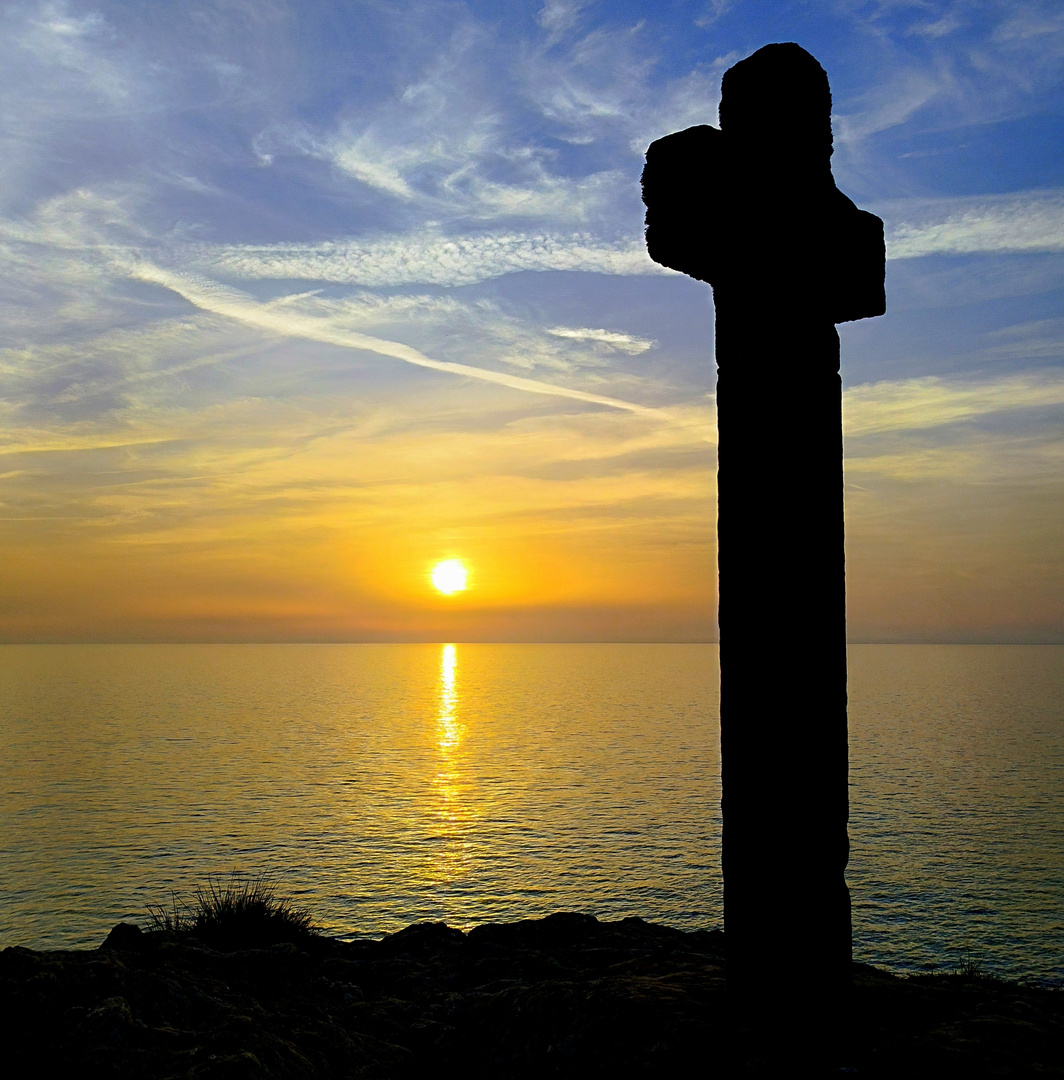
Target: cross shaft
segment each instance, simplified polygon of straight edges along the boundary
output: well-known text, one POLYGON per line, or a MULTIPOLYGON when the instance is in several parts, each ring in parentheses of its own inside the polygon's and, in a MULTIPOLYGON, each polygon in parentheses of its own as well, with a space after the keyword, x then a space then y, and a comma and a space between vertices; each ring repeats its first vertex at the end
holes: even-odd
POLYGON ((836 188, 831 172, 830 92, 826 74, 814 58, 793 43, 767 46, 724 73, 719 129, 702 125, 665 137, 649 146, 643 180, 648 249, 654 260, 711 284, 714 293, 718 432, 718 538, 724 911, 729 984, 744 994, 764 996, 773 969, 792 956, 806 983, 834 996, 848 983, 851 957, 850 903, 844 873, 848 857, 848 812, 842 418, 837 323, 884 313, 884 232, 880 219, 859 209, 836 188))

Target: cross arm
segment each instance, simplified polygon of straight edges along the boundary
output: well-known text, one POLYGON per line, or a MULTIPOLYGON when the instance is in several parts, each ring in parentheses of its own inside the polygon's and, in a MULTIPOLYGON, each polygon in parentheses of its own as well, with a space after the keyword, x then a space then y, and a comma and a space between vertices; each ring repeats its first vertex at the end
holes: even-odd
POLYGON ((882 220, 859 208, 836 187, 827 168, 809 177, 787 171, 786 161, 775 161, 767 168, 763 159, 753 169, 724 131, 704 124, 663 137, 649 146, 642 178, 648 252, 656 262, 718 287, 736 287, 760 295, 767 309, 817 309, 835 323, 879 315, 885 312, 885 251, 882 220))
POLYGON ((641 180, 643 201, 646 206, 646 241, 648 252, 654 261, 713 285, 716 279, 723 238, 711 236, 710 223, 722 186, 719 171, 722 158, 722 132, 708 125, 699 125, 658 139, 648 148, 641 180))

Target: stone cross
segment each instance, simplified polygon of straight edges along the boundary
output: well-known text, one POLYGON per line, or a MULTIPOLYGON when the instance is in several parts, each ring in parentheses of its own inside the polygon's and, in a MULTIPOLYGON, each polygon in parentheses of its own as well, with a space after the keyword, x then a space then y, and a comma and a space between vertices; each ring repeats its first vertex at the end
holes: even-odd
POLYGON ((768 45, 729 69, 723 77, 719 129, 702 125, 664 137, 649 146, 643 178, 647 246, 652 259, 711 284, 714 296, 718 431, 718 537, 724 912, 729 987, 761 999, 783 969, 794 972, 796 1003, 841 994, 849 979, 851 956, 850 902, 844 874, 849 852, 842 427, 839 339, 834 324, 885 312, 883 222, 858 208, 836 188, 831 172, 831 97, 826 73, 810 54, 790 43, 768 45))

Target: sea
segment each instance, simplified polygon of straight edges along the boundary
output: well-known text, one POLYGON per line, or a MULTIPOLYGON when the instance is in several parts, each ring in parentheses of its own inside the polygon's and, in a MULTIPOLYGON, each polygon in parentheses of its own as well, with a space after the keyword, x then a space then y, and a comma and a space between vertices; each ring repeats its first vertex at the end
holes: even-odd
MULTIPOLYGON (((265 874, 331 935, 378 936, 427 919, 463 928, 575 909, 608 921, 631 915, 689 930, 722 925, 717 647, 703 644, 457 644, 364 645, 0 645, 0 944, 46 949, 96 947, 119 920, 144 923, 150 906, 187 902, 207 881, 265 874)), ((1064 986, 1064 645, 856 645, 849 648, 851 892, 855 959, 900 972, 946 971, 973 964, 990 973, 1064 986)), ((780 961, 802 964, 802 927, 794 926, 794 955, 780 961)))

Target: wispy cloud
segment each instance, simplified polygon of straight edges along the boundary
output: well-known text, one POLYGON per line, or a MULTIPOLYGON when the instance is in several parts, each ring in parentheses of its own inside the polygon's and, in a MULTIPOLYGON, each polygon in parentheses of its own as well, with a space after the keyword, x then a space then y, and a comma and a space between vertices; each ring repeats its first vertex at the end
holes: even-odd
POLYGON ((628 334, 610 331, 604 329, 553 327, 547 329, 547 333, 557 337, 578 341, 591 342, 634 355, 644 352, 653 347, 655 343, 648 339, 639 338, 628 334))
POLYGON ((893 382, 880 382, 847 389, 844 396, 844 426, 847 436, 919 430, 957 423, 1011 410, 1064 405, 1064 371, 1050 370, 979 381, 925 377, 893 382))
POLYGON ((111 54, 115 39, 114 31, 99 12, 73 13, 67 4, 57 2, 41 4, 15 32, 14 41, 18 48, 32 56, 43 68, 62 73, 81 93, 94 95, 113 106, 125 106, 130 100, 132 88, 128 70, 111 54))
MULTIPOLYGON (((362 194, 395 200, 394 212, 409 222, 490 223, 528 221, 551 222, 554 228, 595 224, 615 210, 619 193, 632 179, 613 165, 570 170, 557 168, 557 149, 542 130, 544 110, 536 117, 528 88, 520 85, 527 64, 515 63, 510 70, 499 70, 497 36, 472 19, 459 19, 422 68, 394 93, 368 110, 349 109, 335 125, 288 120, 266 127, 254 141, 260 161, 269 167, 285 156, 306 156, 328 162, 339 175, 370 190, 362 194)), ((580 4, 554 2, 541 13, 541 21, 556 36, 576 18, 580 4)), ((568 62, 556 56, 552 62, 555 68, 568 62)), ((586 47, 586 38, 565 52, 586 47)))
POLYGON ((939 0, 933 3, 865 3, 861 0, 835 0, 835 6, 870 40, 880 44, 877 58, 868 57, 876 72, 863 91, 848 102, 836 119, 839 138, 842 143, 855 143, 884 130, 912 122, 932 131, 1003 121, 1039 110, 1039 100, 1054 93, 1059 85, 1064 49, 1064 20, 1056 0, 993 0, 975 5, 968 0, 939 0))
POLYGON ((627 181, 635 179, 648 143, 668 133, 699 123, 716 123, 721 74, 742 55, 731 49, 704 57, 694 69, 662 76, 663 59, 646 27, 639 24, 598 29, 571 42, 566 48, 531 52, 520 69, 523 76, 523 95, 532 103, 555 137, 576 145, 595 145, 612 148, 614 157, 628 158, 627 181))
POLYGON ((1001 196, 914 201, 882 204, 876 209, 887 219, 887 249, 889 258, 900 259, 936 254, 1002 253, 1036 251, 1064 251, 1064 189, 1048 191, 1024 192, 1001 196))
POLYGON ((533 146, 512 147, 493 135, 494 117, 480 122, 481 131, 464 129, 450 137, 437 131, 416 136, 409 142, 402 142, 400 132, 380 124, 355 136, 337 136, 314 144, 314 153, 354 179, 383 194, 393 196, 437 220, 481 222, 524 219, 549 220, 557 226, 585 223, 603 216, 616 201, 619 189, 631 179, 616 170, 600 170, 579 178, 552 174, 544 153, 533 146))
POLYGON ((953 74, 945 67, 923 69, 910 67, 904 70, 892 70, 888 81, 868 92, 853 112, 833 115, 836 138, 842 144, 859 142, 878 132, 903 124, 931 103, 959 96, 960 92, 953 74))
MULTIPOLYGON (((561 270, 624 275, 672 273, 649 259, 642 236, 609 240, 590 232, 486 233, 448 236, 435 229, 369 240, 352 239, 311 244, 238 245, 193 248, 183 255, 202 270, 244 280, 289 279, 389 287, 413 284, 466 285, 525 270, 561 270)), ((888 258, 903 259, 938 254, 1004 253, 1064 250, 1064 189, 979 197, 907 200, 880 203, 873 208, 886 220, 888 258)))
MULTIPOLYGON (((881 482, 908 484, 944 481, 958 486, 946 493, 928 491, 922 512, 928 516, 945 515, 944 504, 952 506, 955 512, 965 500, 961 492, 993 486, 1013 492, 1012 499, 1022 504, 1022 490, 1040 487, 1055 490, 1055 506, 1045 518, 1044 532, 1064 535, 1064 517, 1059 508, 1064 503, 1061 477, 1064 466, 1064 440, 1048 438, 1043 434, 994 433, 945 445, 916 444, 885 448, 848 456, 845 466, 848 486, 859 488, 866 483, 881 482)), ((886 498, 881 512, 889 519, 892 508, 886 498)), ((1018 506, 1014 519, 1023 521, 1027 517, 1018 506)), ((859 521, 862 516, 858 510, 852 516, 859 521)), ((969 514, 972 499, 969 493, 969 514)))
POLYGON ((734 6, 731 0, 710 0, 704 5, 702 13, 695 20, 695 25, 704 29, 711 26, 734 6))
POLYGON ((566 32, 572 29, 576 24, 582 9, 588 7, 588 0, 548 0, 536 15, 536 23, 547 31, 550 41, 556 41, 566 32))
POLYGON ((284 244, 254 246, 246 245, 195 249, 189 254, 199 268, 242 280, 287 279, 356 284, 368 287, 390 287, 413 284, 466 285, 512 273, 531 270, 558 270, 613 274, 658 274, 667 271, 649 259, 642 236, 610 241, 589 233, 509 233, 479 234, 451 237, 432 231, 368 240, 329 241, 312 245, 284 244))
POLYGON ((481 380, 524 392, 559 397, 649 415, 659 415, 655 409, 626 401, 464 364, 433 359, 407 345, 336 327, 323 320, 303 315, 282 300, 265 304, 259 303, 246 294, 210 281, 182 275, 142 262, 130 267, 129 275, 135 279, 159 285, 180 295, 197 307, 281 335, 307 338, 329 344, 368 351, 417 366, 481 380))

